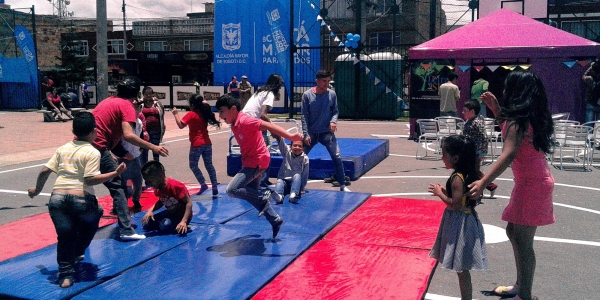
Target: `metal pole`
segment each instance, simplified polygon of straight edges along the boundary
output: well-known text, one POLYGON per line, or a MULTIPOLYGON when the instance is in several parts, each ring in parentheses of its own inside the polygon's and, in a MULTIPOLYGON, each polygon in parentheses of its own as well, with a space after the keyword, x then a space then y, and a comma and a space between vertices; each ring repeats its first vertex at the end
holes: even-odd
MULTIPOLYGON (((354 73, 355 77, 354 92, 354 118, 358 118, 360 107, 360 102, 361 78, 360 74, 361 72, 359 63, 354 64, 354 73)), ((361 39, 365 41, 366 44, 366 26, 363 26, 362 17, 363 5, 365 5, 364 1, 360 0, 354 0, 355 13, 356 31, 360 33, 361 39), (362 32, 364 28, 364 33, 362 32)), ((357 59, 360 61, 360 49, 363 48, 359 46, 359 48, 354 50, 357 59)))
POLYGON ((38 79, 38 83, 37 90, 38 94, 39 94, 37 98, 37 108, 41 110, 42 104, 42 93, 39 82, 40 82, 39 61, 37 43, 37 33, 35 17, 35 7, 33 4, 31 9, 32 15, 32 26, 33 36, 34 50, 36 54, 36 75, 38 79))
POLYGON ((124 34, 123 32, 124 48, 124 59, 127 59, 127 45, 126 26, 126 15, 125 4, 125 0, 123 0, 122 10, 123 14, 123 28, 124 34))
POLYGON ((97 70, 96 79, 97 83, 96 88, 96 99, 97 103, 108 97, 108 84, 107 80, 108 74, 107 40, 107 17, 106 0, 96 0, 97 10, 96 39, 97 61, 97 70))
POLYGON ((435 38, 436 34, 436 24, 437 4, 437 0, 430 0, 430 23, 429 38, 431 39, 435 38))
POLYGON ((295 97, 294 88, 294 69, 295 63, 294 58, 294 54, 297 50, 294 38, 294 0, 290 0, 290 73, 288 86, 289 90, 288 95, 292 95, 289 100, 288 111, 288 116, 290 119, 293 118, 294 112, 294 95, 295 97))

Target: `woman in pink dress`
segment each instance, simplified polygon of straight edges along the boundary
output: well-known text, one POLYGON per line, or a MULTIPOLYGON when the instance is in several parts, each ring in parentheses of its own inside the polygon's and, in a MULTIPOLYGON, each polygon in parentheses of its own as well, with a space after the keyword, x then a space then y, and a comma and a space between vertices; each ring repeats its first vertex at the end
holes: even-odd
POLYGON ((533 246, 534 237, 537 227, 551 224, 555 222, 553 211, 552 194, 554 186, 554 180, 544 156, 551 150, 551 137, 553 133, 553 123, 548 107, 548 102, 544 86, 538 76, 530 72, 514 71, 506 77, 502 108, 493 94, 486 92, 480 98, 500 121, 504 143, 503 152, 483 178, 469 185, 471 197, 481 195, 486 186, 504 172, 512 164, 515 185, 511 194, 510 200, 502 215, 502 220, 507 221, 506 233, 511 243, 515 257, 517 273, 516 283, 512 286, 499 286, 493 291, 499 295, 513 297, 507 299, 538 299, 532 296, 532 288, 536 262, 533 246))

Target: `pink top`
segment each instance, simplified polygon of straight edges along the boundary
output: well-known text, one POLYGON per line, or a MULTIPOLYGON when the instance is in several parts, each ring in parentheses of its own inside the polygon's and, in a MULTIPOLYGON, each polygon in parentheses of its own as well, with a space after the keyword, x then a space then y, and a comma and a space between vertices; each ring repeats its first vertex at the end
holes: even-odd
POLYGON ((48 97, 55 106, 57 106, 61 103, 61 99, 59 95, 53 96, 53 94, 48 94, 48 97))
POLYGON ((198 112, 194 111, 189 111, 180 121, 185 124, 189 127, 189 139, 191 143, 191 148, 194 148, 206 145, 210 145, 211 143, 208 132, 208 124, 204 119, 198 112))
POLYGON ((270 161, 270 155, 264 141, 260 127, 262 120, 257 118, 254 118, 242 112, 239 112, 235 123, 231 128, 240 148, 242 159, 242 167, 257 168, 264 169, 268 168, 270 161))
MULTIPOLYGON (((512 169, 515 183, 510 200, 502 215, 501 219, 508 222, 521 225, 532 226, 540 226, 552 224, 555 220, 553 209, 552 195, 554 186, 554 180, 547 163, 545 155, 542 151, 536 151, 533 145, 533 130, 530 125, 519 147, 512 163, 512 169)), ((506 121, 501 126, 503 137, 506 135, 506 121)))
POLYGON ((97 126, 97 137, 93 143, 94 147, 100 150, 106 149, 111 150, 115 147, 123 136, 122 123, 127 122, 135 124, 137 120, 136 114, 133 105, 129 100, 115 96, 113 96, 101 101, 92 112, 95 118, 97 126))

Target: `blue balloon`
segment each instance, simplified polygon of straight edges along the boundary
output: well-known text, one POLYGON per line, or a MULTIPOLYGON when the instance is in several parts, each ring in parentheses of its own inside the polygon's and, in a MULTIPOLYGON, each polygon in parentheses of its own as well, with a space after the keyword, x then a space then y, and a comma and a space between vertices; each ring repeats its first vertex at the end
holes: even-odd
POLYGON ((351 47, 354 48, 358 48, 358 42, 354 41, 351 42, 351 47))
POLYGON ((350 48, 351 46, 351 42, 348 40, 347 39, 344 43, 345 47, 350 48))
POLYGON ((354 36, 353 34, 352 41, 359 42, 361 37, 360 36, 359 34, 355 34, 354 36))
POLYGON ((352 40, 353 36, 353 34, 352 33, 348 33, 347 35, 347 39, 350 40, 352 40))

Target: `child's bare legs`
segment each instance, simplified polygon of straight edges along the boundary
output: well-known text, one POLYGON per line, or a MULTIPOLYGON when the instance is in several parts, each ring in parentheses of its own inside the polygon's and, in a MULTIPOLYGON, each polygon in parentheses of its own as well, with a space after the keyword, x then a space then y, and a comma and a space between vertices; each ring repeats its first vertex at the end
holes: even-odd
POLYGON ((517 280, 515 286, 518 290, 519 297, 524 300, 531 299, 532 295, 532 288, 534 275, 536 264, 536 260, 533 245, 534 238, 537 227, 535 226, 530 226, 520 225, 512 223, 508 223, 506 230, 507 235, 513 248, 517 273, 517 280))
POLYGON ((460 272, 457 273, 459 281, 459 285, 461 294, 461 299, 464 300, 471 300, 472 298, 472 287, 471 278, 469 270, 464 270, 460 272))

